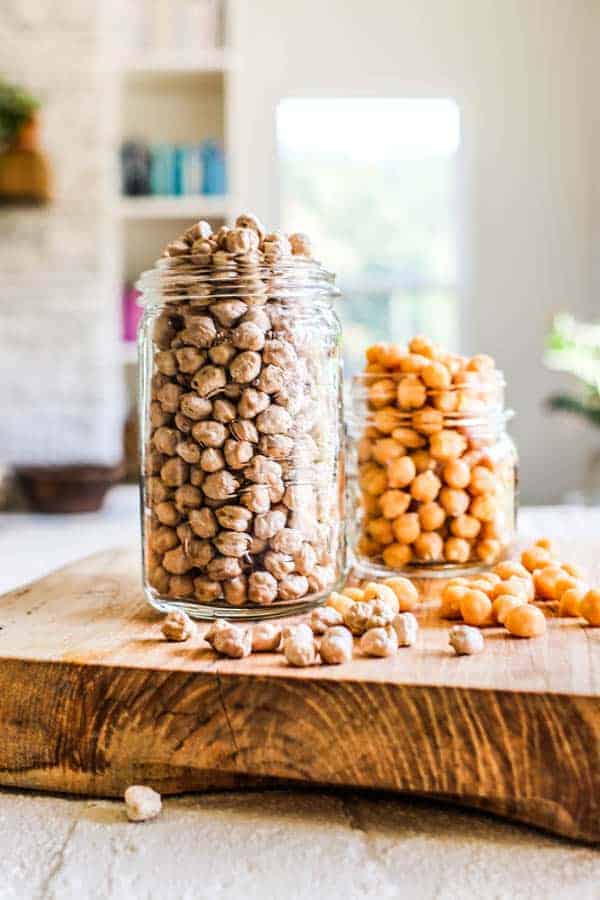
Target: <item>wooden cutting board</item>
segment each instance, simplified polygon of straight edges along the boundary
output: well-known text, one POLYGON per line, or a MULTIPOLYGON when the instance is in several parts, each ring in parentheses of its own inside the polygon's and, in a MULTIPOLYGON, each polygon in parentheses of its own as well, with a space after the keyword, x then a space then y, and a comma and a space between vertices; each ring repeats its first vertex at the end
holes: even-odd
POLYGON ((552 618, 544 638, 521 642, 499 629, 486 629, 486 651, 480 656, 456 658, 447 647, 448 624, 437 617, 434 598, 426 600, 418 613, 422 629, 419 644, 383 661, 357 657, 344 667, 288 668, 282 655, 255 656, 242 661, 218 660, 203 639, 171 645, 160 637, 160 618, 144 602, 139 584, 137 551, 121 549, 92 556, 0 598, 0 783, 4 785, 114 797, 132 783, 147 783, 167 794, 185 791, 298 784, 389 790, 439 797, 484 809, 584 841, 600 841, 600 630, 583 627, 580 621, 552 618))

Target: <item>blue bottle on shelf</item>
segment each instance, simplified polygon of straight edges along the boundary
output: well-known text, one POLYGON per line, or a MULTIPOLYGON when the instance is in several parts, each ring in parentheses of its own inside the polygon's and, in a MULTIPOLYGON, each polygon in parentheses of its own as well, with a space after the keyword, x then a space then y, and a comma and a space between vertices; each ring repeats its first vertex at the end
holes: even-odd
POLYGON ((225 161, 224 152, 216 140, 205 140, 201 146, 201 154, 203 174, 202 189, 202 193, 208 195, 224 195, 226 192, 226 182, 225 161))

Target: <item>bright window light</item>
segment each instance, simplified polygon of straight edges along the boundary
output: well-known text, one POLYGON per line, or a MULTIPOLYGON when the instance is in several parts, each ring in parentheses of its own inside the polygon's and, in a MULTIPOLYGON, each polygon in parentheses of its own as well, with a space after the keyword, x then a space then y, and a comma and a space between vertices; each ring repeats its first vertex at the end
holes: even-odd
POLYGON ((312 235, 321 259, 336 272, 345 297, 339 307, 344 324, 346 362, 351 372, 362 366, 362 354, 366 345, 376 340, 391 339, 401 341, 420 330, 450 347, 455 346, 458 315, 457 280, 457 158, 460 142, 460 115, 455 101, 448 99, 323 99, 295 98, 282 100, 277 109, 277 136, 280 176, 282 225, 287 231, 304 230, 312 235))

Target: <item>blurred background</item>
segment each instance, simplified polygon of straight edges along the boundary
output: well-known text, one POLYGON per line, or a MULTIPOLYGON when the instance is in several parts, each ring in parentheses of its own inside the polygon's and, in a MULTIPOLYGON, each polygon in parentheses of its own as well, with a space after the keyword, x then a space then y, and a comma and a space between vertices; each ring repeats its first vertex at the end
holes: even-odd
POLYGON ((1 505, 23 502, 12 476, 39 506, 74 484, 90 500, 116 479, 135 478, 136 278, 193 219, 206 218, 217 227, 244 211, 256 212, 270 227, 311 233, 322 261, 339 275, 347 373, 360 367, 365 346, 380 339, 402 341, 421 331, 456 351, 491 353, 507 375, 510 404, 518 413, 512 429, 521 454, 521 500, 534 503, 600 502, 600 359, 598 242, 600 238, 600 2, 594 0, 390 0, 283 3, 272 0, 68 0, 4 0, 0 8, 0 457, 2 467, 1 505))

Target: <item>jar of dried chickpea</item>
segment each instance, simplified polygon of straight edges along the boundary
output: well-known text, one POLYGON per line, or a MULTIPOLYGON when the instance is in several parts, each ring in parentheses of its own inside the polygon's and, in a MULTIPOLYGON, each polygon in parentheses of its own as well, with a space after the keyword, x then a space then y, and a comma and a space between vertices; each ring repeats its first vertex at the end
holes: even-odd
POLYGON ((426 338, 416 337, 407 348, 382 344, 369 347, 365 371, 353 379, 349 438, 350 538, 357 564, 369 575, 387 575, 390 571, 444 577, 483 569, 501 560, 510 549, 516 531, 517 453, 505 426, 513 413, 504 406, 504 379, 491 357, 480 355, 468 358, 443 351, 426 338))
POLYGON ((307 236, 267 233, 255 216, 239 216, 234 227, 213 232, 208 222, 199 222, 170 244, 154 269, 142 275, 138 284, 145 309, 140 335, 143 575, 146 597, 158 610, 183 609, 194 617, 260 618, 301 612, 341 585, 345 574, 344 447, 342 424, 340 326, 330 303, 337 294, 333 279, 313 257, 307 236))

